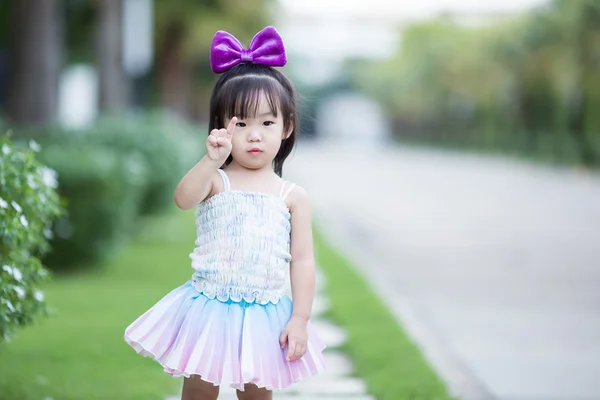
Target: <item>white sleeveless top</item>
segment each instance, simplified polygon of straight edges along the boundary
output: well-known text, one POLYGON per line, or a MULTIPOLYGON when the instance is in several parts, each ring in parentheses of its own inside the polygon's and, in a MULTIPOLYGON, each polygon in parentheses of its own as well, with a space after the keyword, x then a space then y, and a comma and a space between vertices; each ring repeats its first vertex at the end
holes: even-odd
POLYGON ((228 177, 224 171, 219 169, 224 185, 224 191, 205 200, 196 207, 197 238, 195 243, 196 248, 190 255, 192 267, 196 272, 192 275, 192 283, 197 290, 212 299, 223 301, 245 302, 262 304, 277 303, 284 294, 284 287, 291 259, 290 248, 291 216, 285 200, 295 185, 286 181, 282 186, 279 196, 248 191, 231 190, 228 177))

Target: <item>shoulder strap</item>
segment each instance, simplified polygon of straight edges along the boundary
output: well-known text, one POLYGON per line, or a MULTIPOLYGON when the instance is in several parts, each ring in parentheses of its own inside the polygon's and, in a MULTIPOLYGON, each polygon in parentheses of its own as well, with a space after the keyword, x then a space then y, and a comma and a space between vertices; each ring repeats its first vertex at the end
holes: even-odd
POLYGON ((230 183, 229 179, 227 175, 223 170, 219 168, 218 171, 219 172, 221 176, 223 181, 224 191, 229 191, 230 189, 230 183))
POLYGON ((280 193, 280 198, 283 200, 285 200, 294 188, 295 186, 295 184, 288 181, 284 181, 284 183, 282 185, 280 193))

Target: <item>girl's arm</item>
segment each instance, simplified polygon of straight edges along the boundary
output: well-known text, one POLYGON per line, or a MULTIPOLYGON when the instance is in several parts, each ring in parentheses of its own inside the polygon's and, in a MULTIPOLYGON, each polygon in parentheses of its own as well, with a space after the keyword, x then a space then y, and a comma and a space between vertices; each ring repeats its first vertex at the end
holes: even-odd
POLYGON ((213 160, 206 155, 181 179, 175 191, 174 196, 175 205, 184 211, 192 208, 206 198, 212 191, 215 180, 217 169, 222 165, 222 161, 218 160, 213 160))
POLYGON ((238 119, 234 117, 230 120, 227 129, 213 129, 208 136, 206 140, 206 155, 182 178, 177 187, 174 194, 174 200, 177 206, 181 209, 186 210, 190 209, 202 201, 210 194, 213 189, 215 181, 218 176, 216 172, 219 167, 224 164, 232 149, 231 139, 238 119))
POLYGON ((315 290, 315 269, 313 243, 311 213, 308 195, 304 189, 297 186, 292 192, 290 196, 291 208, 291 259, 290 275, 293 303, 293 312, 292 317, 306 321, 310 318, 315 290))
POLYGON ((308 321, 310 317, 315 289, 315 270, 313 249, 312 226, 310 207, 307 192, 298 186, 290 195, 291 228, 291 252, 292 258, 290 270, 290 275, 293 303, 292 315, 280 338, 280 343, 283 349, 288 344, 286 359, 289 363, 300 359, 305 353, 307 349, 308 331, 308 321))

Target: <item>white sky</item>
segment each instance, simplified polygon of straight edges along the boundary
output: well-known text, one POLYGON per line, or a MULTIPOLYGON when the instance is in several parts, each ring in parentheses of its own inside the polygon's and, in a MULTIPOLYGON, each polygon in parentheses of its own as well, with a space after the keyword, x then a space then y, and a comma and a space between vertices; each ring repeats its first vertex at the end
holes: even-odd
POLYGON ((548 3, 548 0, 279 0, 281 4, 287 12, 294 14, 311 14, 326 13, 360 15, 385 16, 398 18, 417 19, 430 17, 445 11, 464 13, 500 13, 526 10, 541 4, 548 3))

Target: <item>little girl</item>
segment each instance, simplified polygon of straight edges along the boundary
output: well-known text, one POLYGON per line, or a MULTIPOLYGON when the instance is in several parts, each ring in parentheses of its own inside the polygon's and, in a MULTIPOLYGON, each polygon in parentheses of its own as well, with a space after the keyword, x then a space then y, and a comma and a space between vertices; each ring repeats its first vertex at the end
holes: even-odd
POLYGON ((197 238, 192 255, 192 279, 170 292, 126 329, 125 340, 139 353, 159 361, 167 373, 175 377, 184 376, 182 399, 217 399, 220 384, 236 387, 238 399, 271 399, 272 391, 285 388, 298 381, 320 372, 324 369, 323 344, 309 323, 314 292, 315 274, 309 202, 305 190, 281 178, 283 163, 293 149, 298 129, 295 92, 289 80, 273 67, 285 65, 287 61, 282 39, 273 27, 267 27, 256 35, 246 50, 234 36, 222 31, 216 32, 211 49, 211 69, 220 75, 211 95, 209 133, 206 143, 206 155, 183 177, 175 191, 174 201, 181 210, 196 207, 197 238), (293 301, 283 293, 289 269, 293 301))

